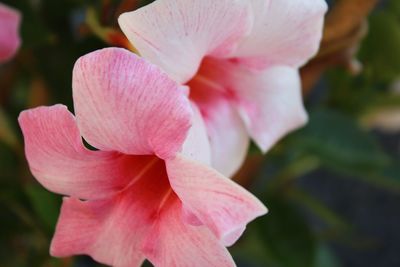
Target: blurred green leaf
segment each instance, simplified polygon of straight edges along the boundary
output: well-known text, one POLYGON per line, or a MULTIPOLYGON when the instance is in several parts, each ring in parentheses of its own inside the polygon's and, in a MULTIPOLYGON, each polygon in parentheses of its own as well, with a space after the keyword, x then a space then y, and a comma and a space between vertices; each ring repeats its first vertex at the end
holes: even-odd
POLYGON ((19 186, 18 181, 18 179, 12 179, 9 177, 15 177, 17 168, 18 168, 18 158, 10 146, 3 142, 0 142, 0 185, 2 185, 0 188, 0 192, 2 192, 2 188, 3 190, 5 184, 10 185, 14 185, 19 186))
POLYGON ((383 151, 376 140, 373 135, 361 128, 355 120, 348 116, 332 110, 317 110, 311 113, 309 124, 303 129, 289 138, 288 143, 292 149, 299 151, 303 156, 310 157, 320 162, 321 166, 328 168, 334 171, 339 172, 368 183, 396 192, 400 192, 400 164, 383 151))
POLYGON ((11 147, 18 150, 19 148, 19 141, 15 130, 11 125, 9 117, 7 113, 6 114, 1 106, 0 108, 0 141, 4 142, 5 143, 11 147))
POLYGON ((347 170, 363 170, 361 171, 381 169, 387 165, 390 160, 388 156, 384 153, 374 138, 368 133, 362 130, 355 121, 348 116, 331 110, 318 110, 311 113, 309 124, 303 129, 291 137, 289 141, 294 148, 300 150, 304 153, 314 156, 324 165, 334 169, 347 170))
POLYGON ((300 189, 294 189, 294 188, 290 190, 289 195, 293 202, 300 204, 331 227, 337 228, 341 230, 345 230, 350 227, 348 223, 331 209, 324 205, 321 201, 317 199, 305 192, 300 189))
POLYGON ((260 238, 262 239, 264 246, 269 252, 271 262, 269 266, 274 267, 308 267, 312 266, 315 257, 316 241, 314 236, 304 219, 290 203, 278 198, 268 198, 265 202, 268 206, 270 211, 268 215, 258 219, 256 223, 260 238))
POLYGON ((367 182, 376 186, 381 187, 393 192, 400 193, 400 161, 394 161, 388 166, 382 170, 369 172, 367 171, 361 172, 363 171, 353 173, 355 177, 362 181, 367 182))
POLYGON ((235 262, 239 262, 244 263, 244 266, 258 266, 271 266, 272 257, 270 252, 264 243, 255 223, 249 224, 246 230, 246 234, 242 237, 240 241, 230 248, 229 249, 235 260, 235 262))
POLYGON ((314 267, 339 267, 341 266, 336 257, 332 252, 327 245, 323 244, 319 244, 317 248, 317 250, 315 262, 314 267))
POLYGON ((28 184, 25 188, 27 194, 36 213, 49 230, 54 230, 55 226, 58 216, 59 210, 61 203, 60 197, 54 194, 49 192, 42 187, 36 184, 28 184))
POLYGON ((400 75, 400 49, 398 49, 400 46, 400 22, 395 15, 386 9, 375 14, 370 18, 370 30, 368 35, 363 44, 360 54, 360 56, 365 66, 365 70, 376 79, 388 82, 396 78, 400 75))
POLYGON ((396 0, 389 0, 387 4, 387 6, 386 10, 389 12, 390 12, 396 16, 400 19, 400 1, 396 0))

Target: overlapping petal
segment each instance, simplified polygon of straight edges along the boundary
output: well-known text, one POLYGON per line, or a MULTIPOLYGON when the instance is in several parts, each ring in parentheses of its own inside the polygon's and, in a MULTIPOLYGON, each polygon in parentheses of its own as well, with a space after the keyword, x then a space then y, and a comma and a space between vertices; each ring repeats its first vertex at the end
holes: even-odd
POLYGON ((304 125, 307 120, 307 116, 302 99, 300 78, 297 70, 293 68, 284 66, 277 66, 261 70, 249 68, 239 62, 214 59, 208 59, 203 63, 205 69, 211 70, 206 73, 208 78, 226 90, 230 98, 230 101, 235 105, 247 127, 248 132, 262 150, 265 152, 283 136, 290 132, 304 125))
POLYGON ((79 59, 74 69, 73 84, 73 96, 78 125, 84 138, 92 145, 102 150, 110 151, 117 151, 127 154, 141 155, 148 154, 155 154, 162 158, 172 157, 176 152, 180 150, 190 128, 192 112, 190 105, 181 88, 166 75, 155 66, 126 50, 117 48, 108 48, 91 53, 79 59))
POLYGON ((247 223, 267 212, 266 208, 258 199, 241 187, 229 179, 223 176, 216 171, 200 163, 188 159, 178 153, 177 157, 166 162, 167 171, 170 183, 172 188, 182 202, 184 207, 195 216, 205 225, 210 229, 223 244, 228 246, 233 244, 239 237, 247 223))
POLYGON ((247 0, 171 0, 158 0, 134 12, 122 14, 119 20, 119 24, 128 38, 143 56, 159 66, 178 82, 184 83, 191 79, 196 72, 204 56, 209 55, 220 57, 230 54, 236 46, 238 40, 248 32, 252 24, 251 8, 247 0))
POLYGON ((243 39, 238 49, 233 56, 243 58, 251 64, 260 67, 276 65, 286 65, 294 67, 300 67, 309 60, 318 50, 322 34, 322 29, 327 6, 326 2, 323 0, 252 0, 254 15, 254 25, 251 34, 243 39))
POLYGON ((137 159, 116 153, 97 151, 90 151, 83 146, 81 137, 77 128, 75 119, 65 106, 59 105, 49 107, 42 107, 22 112, 19 118, 19 122, 23 132, 25 141, 25 153, 32 173, 39 182, 49 190, 61 194, 86 199, 101 198, 111 195, 124 188, 128 180, 134 178, 135 162, 139 163, 137 159))
POLYGON ((214 107, 216 109, 210 109, 209 119, 207 121, 207 126, 209 135, 212 154, 212 166, 222 174, 227 177, 232 177, 242 165, 248 152, 250 141, 246 128, 235 107, 226 101, 221 101, 219 105, 214 107))
POLYGON ((231 256, 227 250, 205 226, 194 226, 184 223, 182 219, 182 207, 180 202, 176 201, 170 203, 170 207, 160 215, 159 222, 152 230, 144 246, 144 252, 146 256, 155 266, 164 267, 177 266, 206 267, 231 267, 235 266, 231 256))
POLYGON ((207 131, 204 121, 197 106, 192 103, 193 114, 192 123, 192 127, 190 128, 188 136, 185 141, 183 145, 182 152, 180 152, 190 158, 208 165, 211 165, 211 150, 210 143, 208 138, 207 131))
POLYGON ((16 52, 20 45, 19 29, 20 25, 21 17, 20 13, 16 10, 5 5, 0 3, 0 56, 0 62, 8 61, 16 52))
MULTIPOLYGON (((245 126, 235 106, 230 102, 228 97, 223 92, 224 88, 214 88, 204 77, 200 79, 195 79, 189 83, 192 92, 190 96, 200 109, 206 124, 211 148, 211 152, 212 166, 225 176, 230 177, 239 169, 243 162, 247 153, 249 145, 249 137, 245 126)), ((220 86, 217 83, 215 87, 220 86)))
POLYGON ((308 120, 308 116, 303 104, 300 78, 297 70, 289 67, 278 66, 262 71, 254 71, 244 68, 238 68, 234 73, 235 79, 231 81, 236 81, 235 93, 237 94, 237 104, 240 112, 247 126, 250 135, 264 152, 268 151, 274 144, 284 136, 292 131, 297 129, 305 124, 308 120))

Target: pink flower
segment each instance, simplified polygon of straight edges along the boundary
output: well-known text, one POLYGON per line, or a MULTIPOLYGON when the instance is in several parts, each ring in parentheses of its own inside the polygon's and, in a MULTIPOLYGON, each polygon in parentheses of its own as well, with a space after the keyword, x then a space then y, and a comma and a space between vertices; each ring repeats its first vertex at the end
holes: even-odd
POLYGON ((212 147, 212 165, 227 176, 231 176, 241 164, 246 154, 249 144, 249 135, 256 143, 265 152, 283 136, 289 132, 303 125, 307 120, 307 115, 303 106, 298 69, 317 52, 321 37, 324 15, 328 7, 323 0, 158 0, 151 4, 135 11, 121 15, 119 22, 122 29, 141 55, 162 68, 177 82, 190 87, 190 97, 198 106, 206 124, 212 147))
POLYGON ((266 208, 250 193, 209 167, 209 150, 205 129, 197 110, 193 112, 189 102, 182 89, 155 66, 123 49, 109 48, 92 53, 79 59, 74 69, 73 82, 73 94, 76 118, 63 106, 42 107, 22 112, 19 119, 25 140, 25 151, 32 173, 40 183, 50 191, 69 196, 64 198, 61 213, 51 247, 51 254, 60 257, 86 253, 100 262, 118 267, 139 266, 146 257, 156 266, 234 266, 234 262, 225 247, 234 243, 244 231, 246 224, 255 218, 266 213, 266 208), (94 151, 84 148, 81 135, 91 145, 101 150, 94 151))
POLYGON ((14 56, 20 45, 19 29, 21 17, 18 11, 7 6, 1 3, 0 4, 0 59, 0 63, 7 61, 14 56))

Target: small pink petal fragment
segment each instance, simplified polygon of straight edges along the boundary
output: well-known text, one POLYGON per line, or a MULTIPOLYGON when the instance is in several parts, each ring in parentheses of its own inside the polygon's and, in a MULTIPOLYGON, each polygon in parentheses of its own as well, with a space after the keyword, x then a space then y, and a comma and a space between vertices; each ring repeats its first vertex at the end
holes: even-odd
POLYGON ((5 5, 0 2, 0 63, 7 61, 14 56, 18 49, 21 43, 19 33, 19 29, 21 21, 21 17, 20 13, 16 10, 5 5))
POLYGON ((0 59, 0 63, 8 60, 15 55, 21 43, 19 35, 19 29, 21 22, 21 14, 16 10, 5 5, 0 3, 0 59))

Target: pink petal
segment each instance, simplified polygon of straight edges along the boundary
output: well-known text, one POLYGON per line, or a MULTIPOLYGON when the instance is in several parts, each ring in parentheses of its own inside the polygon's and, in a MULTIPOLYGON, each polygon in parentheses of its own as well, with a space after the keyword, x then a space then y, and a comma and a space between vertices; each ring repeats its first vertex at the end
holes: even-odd
POLYGON ((235 266, 234 262, 226 249, 205 226, 194 226, 183 223, 181 202, 175 201, 167 210, 160 214, 159 223, 155 225, 144 247, 144 252, 147 258, 157 267, 176 267, 180 266, 201 267, 224 267, 235 266))
POLYGON ((55 235, 53 238, 50 251, 51 255, 55 257, 67 257, 75 255, 90 255, 92 258, 101 263, 118 267, 140 266, 144 260, 144 256, 139 249, 141 243, 149 227, 136 206, 130 206, 125 202, 118 203, 117 200, 109 201, 91 201, 83 202, 79 200, 69 198, 65 198, 63 202, 62 208, 55 235))
POLYGON ((19 118, 19 122, 22 129, 25 141, 25 152, 31 170, 33 174, 40 183, 49 190, 58 193, 85 199, 99 198, 107 196, 121 190, 133 176, 132 171, 132 165, 135 160, 130 157, 121 155, 116 153, 97 151, 90 151, 84 148, 74 117, 65 106, 59 105, 49 107, 42 107, 29 110, 22 112, 19 118))
POLYGON ((322 36, 322 31, 324 20, 324 15, 327 10, 327 3, 323 0, 272 0, 268 1, 264 0, 251 0, 255 16, 255 23, 251 34, 244 39, 235 53, 235 56, 245 58, 251 64, 255 64, 259 66, 284 65, 295 67, 301 66, 314 56, 318 50, 320 41, 322 36))
POLYGON ((140 155, 147 154, 156 154, 162 158, 170 157, 180 150, 189 130, 192 113, 190 104, 182 89, 155 66, 149 63, 126 50, 117 48, 108 48, 91 53, 79 59, 74 69, 73 84, 74 102, 78 125, 84 138, 92 145, 102 150, 115 150, 123 153, 140 155))
POLYGON ((192 107, 194 115, 193 116, 192 126, 189 132, 188 136, 183 145, 183 148, 181 153, 192 159, 203 163, 211 166, 211 150, 206 128, 202 117, 196 105, 192 103, 192 107))
POLYGON ((208 83, 198 79, 194 79, 189 83, 191 90, 191 98, 199 107, 206 123, 211 145, 212 166, 225 176, 230 177, 240 168, 247 154, 249 143, 249 137, 245 126, 239 114, 235 109, 228 97, 222 93, 218 89, 209 87, 208 83))
POLYGON ((5 5, 0 3, 0 59, 0 63, 8 60, 14 56, 20 45, 19 29, 20 25, 21 17, 20 13, 16 10, 5 5))
POLYGON ((257 217, 264 214, 268 211, 261 202, 251 194, 241 187, 229 179, 223 176, 214 170, 200 163, 190 160, 179 154, 175 158, 167 161, 166 164, 169 180, 172 188, 182 202, 184 207, 193 214, 216 235, 216 237, 226 245, 232 245, 238 237, 237 232, 242 230, 248 223, 257 217), (232 238, 232 232, 233 234, 235 238, 232 238))
POLYGON ((158 0, 140 9, 120 16, 119 23, 122 29, 132 43, 138 50, 140 54, 166 71, 173 78, 180 83, 185 83, 195 74, 202 60, 205 55, 224 56, 230 53, 235 47, 239 38, 243 37, 249 30, 252 23, 251 8, 247 0, 171 0, 158 0))
POLYGON ((150 233, 152 227, 158 220, 158 215, 165 196, 170 196, 170 188, 166 175, 164 162, 156 159, 151 168, 149 168, 144 177, 135 183, 128 189, 112 198, 106 200, 82 201, 65 197, 60 216, 51 245, 51 255, 58 257, 64 257, 81 254, 89 255, 97 261, 109 265, 120 267, 139 267, 145 256, 142 252, 143 244, 150 233))

